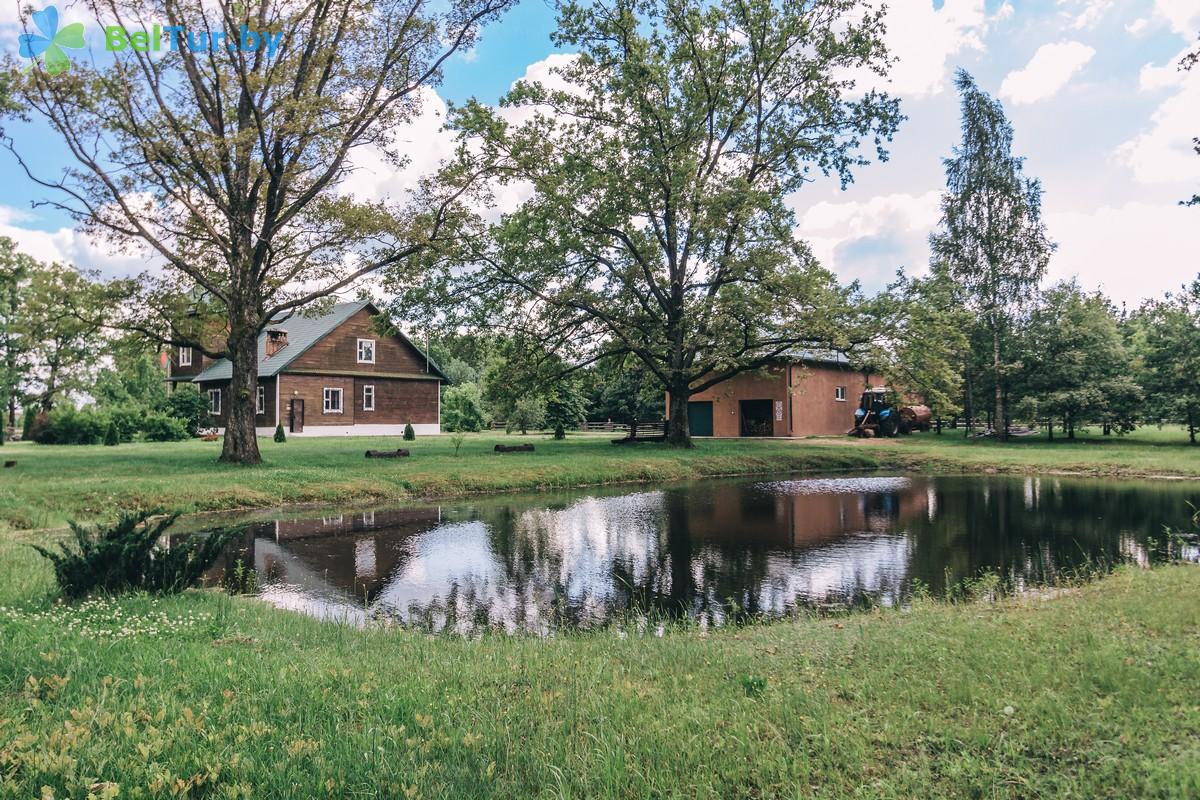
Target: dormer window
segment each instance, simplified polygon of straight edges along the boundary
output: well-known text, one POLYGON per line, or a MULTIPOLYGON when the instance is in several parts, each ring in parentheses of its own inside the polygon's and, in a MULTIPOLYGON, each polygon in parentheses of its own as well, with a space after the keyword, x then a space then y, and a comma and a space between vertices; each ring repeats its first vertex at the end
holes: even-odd
POLYGON ((375 345, 376 343, 374 339, 360 339, 357 340, 357 363, 375 364, 375 345))
POLYGON ((270 357, 288 345, 288 335, 286 330, 278 329, 268 329, 266 343, 266 356, 270 357))
POLYGON ((184 347, 180 346, 178 352, 178 363, 180 367, 184 367, 191 366, 193 362, 193 353, 191 347, 184 347))

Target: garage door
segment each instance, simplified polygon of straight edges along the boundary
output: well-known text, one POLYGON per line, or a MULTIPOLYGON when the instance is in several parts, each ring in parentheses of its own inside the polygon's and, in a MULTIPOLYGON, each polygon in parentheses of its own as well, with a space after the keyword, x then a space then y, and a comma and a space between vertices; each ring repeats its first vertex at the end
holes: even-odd
POLYGON ((688 403, 688 422, 690 434, 694 436, 713 436, 713 403, 709 401, 698 401, 688 403))

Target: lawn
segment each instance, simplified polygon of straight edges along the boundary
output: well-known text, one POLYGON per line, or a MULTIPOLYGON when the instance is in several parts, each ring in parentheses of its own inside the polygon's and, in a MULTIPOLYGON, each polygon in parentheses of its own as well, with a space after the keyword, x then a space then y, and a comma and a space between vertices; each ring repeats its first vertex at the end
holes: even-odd
POLYGON ((690 626, 668 627, 661 637, 627 626, 542 640, 528 637, 441 638, 400 630, 354 630, 208 590, 160 600, 134 596, 67 607, 49 604, 49 572, 21 542, 43 534, 15 533, 0 540, 0 795, 0 797, 215 797, 624 798, 1197 797, 1200 789, 1200 575, 1196 567, 1125 568, 1093 584, 1042 597, 950 604, 919 600, 912 608, 702 632, 690 626))
POLYGON ((849 470, 910 469, 929 471, 1063 471, 1112 476, 1170 475, 1200 477, 1200 447, 1189 446, 1183 431, 1147 429, 1126 437, 1093 437, 1072 442, 1023 439, 1004 444, 964 439, 955 431, 890 440, 859 440, 846 437, 798 440, 698 440, 694 450, 681 451, 654 444, 613 446, 606 435, 575 435, 559 442, 542 435, 471 434, 457 456, 449 436, 423 437, 408 444, 394 438, 295 438, 283 444, 261 440, 265 464, 251 469, 218 464, 219 442, 200 442, 70 447, 19 443, 4 445, 2 457, 18 461, 15 468, 0 470, 0 530, 61 527, 67 518, 90 519, 114 515, 115 508, 162 507, 187 512, 247 508, 306 503, 366 504, 407 499, 638 481, 671 481, 725 475, 849 470), (367 460, 364 450, 394 448, 403 444, 413 451, 409 459, 367 460), (536 453, 493 454, 494 443, 535 442, 536 453))

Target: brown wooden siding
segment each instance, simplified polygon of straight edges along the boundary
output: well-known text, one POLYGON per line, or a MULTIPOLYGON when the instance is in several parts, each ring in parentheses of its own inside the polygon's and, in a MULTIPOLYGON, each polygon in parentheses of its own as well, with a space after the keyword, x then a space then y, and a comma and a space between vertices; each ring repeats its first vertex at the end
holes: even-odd
MULTIPOLYGON (((288 372, 300 370, 331 370, 364 373, 425 373, 426 360, 419 352, 399 336, 382 336, 372 328, 370 311, 363 308, 286 366, 288 372), (357 363, 357 342, 359 338, 375 340, 375 363, 357 363)), ((288 353, 285 349, 280 351, 280 356, 288 353)))
POLYGON ((179 347, 172 347, 169 352, 170 364, 170 375, 172 379, 191 378, 199 374, 212 363, 212 359, 207 359, 197 348, 192 348, 192 364, 188 366, 179 366, 179 347))
MULTIPOLYGON (((221 413, 214 416, 210 414, 208 425, 212 427, 224 427, 227 421, 229 405, 231 398, 229 381, 206 381, 198 384, 202 396, 208 399, 207 391, 211 389, 218 389, 222 391, 221 402, 221 413)), ((256 415, 255 422, 256 427, 275 427, 277 423, 275 412, 275 384, 276 378, 272 377, 259 378, 259 385, 264 387, 265 397, 265 413, 256 415)))
POLYGON ((438 424, 439 382, 432 380, 413 380, 382 378, 354 378, 354 394, 355 416, 360 424, 438 424), (375 412, 363 411, 363 388, 366 384, 375 386, 375 412))

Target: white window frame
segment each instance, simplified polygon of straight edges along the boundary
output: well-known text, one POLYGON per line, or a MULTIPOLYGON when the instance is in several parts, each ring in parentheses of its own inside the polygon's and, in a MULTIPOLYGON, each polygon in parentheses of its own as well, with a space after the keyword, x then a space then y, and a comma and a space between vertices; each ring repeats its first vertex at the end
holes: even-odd
POLYGON ((344 413, 344 395, 342 387, 323 387, 323 414, 340 414, 344 413), (331 401, 335 392, 338 401, 336 409, 332 407, 331 401))
POLYGON ((373 364, 376 363, 376 339, 371 339, 357 338, 357 363, 373 364), (363 358, 363 348, 364 344, 369 344, 370 350, 370 358, 363 358))
POLYGON ((265 389, 264 385, 259 384, 256 389, 256 415, 265 415, 266 404, 265 389))
POLYGON ((193 362, 193 348, 191 347, 180 346, 178 350, 178 365, 181 367, 185 367, 192 366, 193 362))
POLYGON ((364 412, 374 412, 376 408, 376 393, 374 385, 363 385, 362 406, 364 412))
POLYGON ((212 416, 219 416, 221 413, 221 389, 216 388, 207 390, 209 403, 209 414, 212 416))
POLYGON ((847 402, 847 386, 837 386, 835 389, 835 401, 842 402, 847 402))

